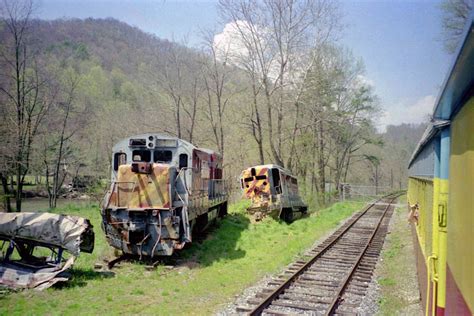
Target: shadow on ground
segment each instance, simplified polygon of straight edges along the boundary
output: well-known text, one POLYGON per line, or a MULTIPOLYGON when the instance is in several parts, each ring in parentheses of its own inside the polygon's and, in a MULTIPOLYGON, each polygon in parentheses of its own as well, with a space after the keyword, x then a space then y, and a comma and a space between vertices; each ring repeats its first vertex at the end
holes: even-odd
POLYGON ((200 265, 207 266, 216 261, 223 260, 233 260, 241 258, 245 256, 245 251, 237 247, 237 243, 241 236, 242 232, 246 230, 250 225, 250 221, 245 215, 238 213, 234 213, 227 216, 210 227, 207 231, 196 237, 190 247, 183 252, 179 254, 178 264, 186 263, 186 261, 192 260, 196 262, 200 265))
POLYGON ((115 264, 113 269, 119 268, 123 262, 128 262, 134 264, 140 264, 149 267, 163 265, 175 268, 180 268, 185 267, 191 269, 211 265, 213 262, 221 260, 234 260, 245 256, 245 251, 236 247, 237 242, 241 236, 242 232, 247 229, 250 224, 250 220, 245 215, 233 213, 227 216, 210 225, 205 231, 193 236, 193 243, 185 245, 185 248, 168 257, 143 258, 140 261, 138 256, 125 256, 124 260, 120 260, 115 264))
POLYGON ((74 268, 67 272, 70 276, 69 280, 65 282, 61 282, 54 284, 53 288, 57 289, 61 289, 78 287, 82 287, 87 285, 87 281, 96 280, 100 280, 114 277, 115 273, 111 271, 96 271, 92 269, 78 269, 74 268))

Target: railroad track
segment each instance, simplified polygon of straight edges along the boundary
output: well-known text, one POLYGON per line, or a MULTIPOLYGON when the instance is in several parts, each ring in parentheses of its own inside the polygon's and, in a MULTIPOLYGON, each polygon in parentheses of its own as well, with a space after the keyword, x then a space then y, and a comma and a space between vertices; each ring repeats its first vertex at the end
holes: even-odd
POLYGON ((364 209, 356 214, 329 237, 315 248, 310 251, 308 260, 301 260, 294 263, 280 276, 268 283, 268 287, 257 293, 256 297, 247 301, 248 305, 237 307, 237 311, 254 315, 280 315, 309 314, 314 315, 355 314, 355 310, 360 306, 371 280, 387 231, 389 222, 394 209, 393 203, 399 195, 389 195, 369 205, 364 209))

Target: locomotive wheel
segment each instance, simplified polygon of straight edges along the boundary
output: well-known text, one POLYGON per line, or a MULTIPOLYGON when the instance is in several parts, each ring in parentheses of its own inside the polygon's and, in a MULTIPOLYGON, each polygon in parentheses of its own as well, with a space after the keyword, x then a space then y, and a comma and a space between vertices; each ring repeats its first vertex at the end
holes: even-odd
POLYGON ((197 235, 201 234, 204 231, 208 224, 208 219, 207 214, 204 214, 197 217, 196 220, 194 227, 193 232, 194 233, 197 235))
POLYGON ((219 217, 221 218, 226 217, 224 216, 228 214, 228 211, 227 202, 222 203, 219 207, 219 217))
POLYGON ((293 222, 293 212, 292 208, 284 208, 282 212, 282 218, 286 223, 290 223, 293 222))

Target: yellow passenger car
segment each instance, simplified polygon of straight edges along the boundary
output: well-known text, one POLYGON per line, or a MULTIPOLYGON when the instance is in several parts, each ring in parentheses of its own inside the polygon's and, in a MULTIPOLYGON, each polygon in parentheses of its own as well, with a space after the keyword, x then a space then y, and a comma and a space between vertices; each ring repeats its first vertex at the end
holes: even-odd
POLYGON ((418 218, 413 225, 420 287, 426 315, 472 315, 474 311, 474 127, 474 25, 472 15, 464 33, 464 39, 459 47, 453 64, 448 74, 436 103, 431 124, 427 129, 412 157, 409 166, 408 204, 413 205, 419 204, 418 218))

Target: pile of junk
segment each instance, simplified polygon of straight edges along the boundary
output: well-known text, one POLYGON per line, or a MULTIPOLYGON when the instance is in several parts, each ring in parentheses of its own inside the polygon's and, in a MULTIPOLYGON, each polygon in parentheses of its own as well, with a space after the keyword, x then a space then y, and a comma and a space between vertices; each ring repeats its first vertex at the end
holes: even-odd
POLYGON ((93 227, 88 219, 76 216, 63 215, 41 212, 24 212, 20 213, 0 213, 0 287, 12 289, 24 289, 33 288, 39 290, 45 289, 58 282, 66 281, 70 278, 70 274, 67 270, 71 268, 76 258, 81 252, 92 253, 94 246, 94 236, 93 227))

